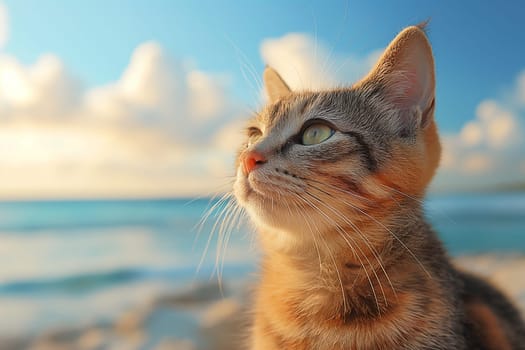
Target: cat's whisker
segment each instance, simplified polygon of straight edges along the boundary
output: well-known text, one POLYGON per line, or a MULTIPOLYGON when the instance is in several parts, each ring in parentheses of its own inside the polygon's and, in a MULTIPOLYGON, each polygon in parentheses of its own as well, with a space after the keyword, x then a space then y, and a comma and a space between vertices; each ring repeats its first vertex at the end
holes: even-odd
MULTIPOLYGON (((331 259, 337 274, 340 283, 342 296, 343 300, 343 307, 345 314, 348 310, 348 308, 345 290, 342 280, 340 272, 335 259, 332 252, 331 252, 330 248, 326 242, 326 241, 322 239, 322 243, 324 244, 331 259)), ((374 295, 375 297, 375 293, 374 291, 374 295)))
MULTIPOLYGON (((432 276, 425 267, 420 260, 404 242, 391 230, 378 220, 359 208, 355 207, 354 208, 354 209, 359 211, 360 212, 364 215, 368 217, 381 226, 391 234, 408 252, 412 257, 418 264, 431 280, 432 276)), ((351 204, 344 201, 344 203, 350 205, 351 207, 351 204)))
MULTIPOLYGON (((313 231, 308 219, 304 213, 305 212, 299 212, 303 218, 307 226, 314 242, 314 246, 316 250, 318 258, 320 272, 322 268, 322 261, 318 243, 317 242, 315 233, 313 231)), ((305 208, 303 203, 297 203, 303 208, 305 208)), ((297 195, 297 196, 300 200, 302 198, 297 195)), ((317 227, 316 229, 318 231, 319 231, 317 227)))
MULTIPOLYGON (((355 245, 355 242, 352 237, 346 235, 346 233, 342 227, 339 224, 313 203, 309 202, 316 210, 320 214, 326 219, 328 224, 334 227, 340 235, 356 257, 363 268, 363 272, 364 271, 369 283, 377 305, 379 311, 379 305, 376 293, 369 275, 358 253, 354 249, 352 245, 348 240, 348 238, 352 240, 355 245)), ((323 205, 324 203, 314 196, 306 192, 309 196, 309 197, 314 199, 323 205)), ((366 256, 359 246, 360 245, 356 245, 360 251, 362 255, 366 258, 366 256)), ((369 260, 368 262, 369 266, 370 264, 369 260)))
MULTIPOLYGON (((332 211, 344 221, 344 222, 352 227, 356 233, 358 233, 361 238, 365 244, 372 253, 374 257, 378 263, 380 268, 387 280, 387 281, 391 288, 395 298, 397 299, 397 294, 392 282, 384 265, 380 255, 374 247, 368 238, 366 234, 361 231, 356 224, 352 223, 348 218, 344 217, 340 211, 332 207, 332 211)), ((373 268, 373 272, 380 285, 380 287, 384 294, 383 288, 377 274, 373 268)), ((388 307, 388 302, 385 296, 385 302, 388 307)))
MULTIPOLYGON (((324 244, 332 262, 338 278, 341 290, 343 301, 343 308, 346 313, 348 309, 344 285, 342 281, 341 274, 338 267, 332 252, 330 248, 323 238, 319 229, 314 221, 316 229, 320 236, 322 244, 324 244)), ((303 202, 315 209, 318 213, 324 214, 316 205, 311 202, 307 201, 303 198, 303 202)), ((348 243, 351 250, 355 253, 350 243, 348 243)), ((371 283, 372 291, 373 287, 371 283)), ((331 219, 327 217, 329 220, 331 219)), ((374 294, 375 297, 375 291, 374 294)), ((376 300, 377 302, 377 297, 376 300)))
POLYGON ((242 225, 243 221, 242 219, 246 217, 246 213, 244 208, 240 205, 239 204, 240 210, 239 215, 239 219, 237 221, 235 228, 236 230, 240 230, 242 225))
MULTIPOLYGON (((432 276, 425 267, 420 260, 405 243, 399 238, 397 234, 387 227, 381 222, 372 216, 362 209, 343 199, 342 198, 342 202, 349 206, 353 209, 356 210, 367 217, 372 220, 383 228, 392 235, 394 239, 400 243, 404 249, 408 252, 428 277, 432 279, 432 276)), ((324 186, 327 186, 335 190, 346 193, 346 192, 332 185, 324 184, 324 186)), ((319 190, 321 189, 311 184, 309 185, 319 190)))
MULTIPOLYGON (((221 198, 212 205, 211 203, 215 200, 212 198, 209 202, 208 207, 204 215, 199 221, 192 229, 197 231, 194 241, 193 245, 194 247, 199 238, 205 224, 208 220, 212 214, 216 213, 221 206, 224 205, 224 202, 233 198, 233 193, 229 192, 223 194, 221 198)), ((207 251, 209 247, 210 242, 212 238, 212 233, 210 232, 208 236, 208 240, 200 260, 197 270, 197 272, 199 271, 204 259, 207 254, 207 251)))
POLYGON ((212 207, 214 209, 209 213, 219 212, 215 216, 216 220, 212 227, 210 232, 202 255, 197 268, 197 273, 199 272, 203 264, 206 257, 214 235, 218 226, 222 219, 229 204, 232 200, 233 193, 227 193, 223 198, 212 207), (226 200, 228 202, 225 204, 226 200))
MULTIPOLYGON (((349 246, 352 246, 348 240, 350 238, 371 268, 372 265, 366 254, 365 254, 361 248, 350 235, 348 235, 342 227, 338 223, 323 212, 319 211, 324 216, 329 219, 341 236, 349 246)), ((367 270, 363 263, 358 254, 353 253, 357 257, 361 264, 366 275, 369 280, 370 286, 374 295, 379 313, 380 313, 380 308, 376 293, 369 275, 367 270)), ((340 213, 330 206, 310 193, 306 192, 305 193, 317 201, 321 204, 325 205, 325 207, 341 218, 345 219, 340 213)), ((385 303, 388 303, 383 287, 379 278, 377 274, 373 268, 372 271, 373 272, 382 292, 385 303)), ((355 231, 355 228, 352 223, 347 222, 355 231)), ((380 261, 378 261, 380 264, 381 265, 380 261)))
POLYGON ((393 191, 406 197, 407 198, 412 200, 416 202, 421 205, 424 205, 424 201, 419 198, 417 198, 406 193, 395 188, 391 186, 385 185, 387 184, 380 183, 379 185, 385 188, 393 191))
MULTIPOLYGON (((362 238, 367 246, 371 251, 374 255, 381 267, 387 278, 388 278, 388 274, 386 272, 384 268, 377 252, 371 244, 368 239, 354 223, 350 219, 346 217, 337 209, 318 198, 318 197, 307 191, 306 190, 306 194, 314 197, 318 201, 324 205, 341 219, 348 225, 352 227, 362 238)), ((330 194, 316 187, 313 187, 328 195, 330 194)))
MULTIPOLYGON (((302 91, 293 91, 274 69, 267 67, 263 76, 269 104, 254 116, 237 159, 242 168, 234 188, 237 204, 228 196, 221 198, 213 209, 217 220, 207 241, 218 239, 215 268, 220 281, 223 274, 227 246, 233 229, 243 212, 239 204, 250 214, 253 225, 261 229, 260 239, 264 250, 262 274, 256 297, 251 347, 257 349, 279 344, 287 348, 365 348, 376 349, 469 348, 487 343, 484 320, 496 317, 492 323, 509 349, 514 338, 505 333, 510 324, 519 324, 513 332, 524 334, 523 325, 505 299, 484 282, 455 268, 438 237, 425 217, 424 195, 439 162, 441 149, 434 117, 435 97, 435 75, 433 55, 423 25, 409 27, 401 32, 385 50, 380 60, 366 77, 352 86, 327 89, 310 89, 322 84, 319 77, 326 73, 345 71, 347 61, 328 66, 336 46, 318 53, 317 22, 313 13, 315 29, 314 62, 322 70, 310 82, 302 82, 301 67, 292 65, 289 69, 298 73, 292 84, 302 83, 302 91), (493 298, 503 301, 504 307, 498 312, 493 298)), ((242 56, 241 71, 250 86, 257 82, 252 65, 242 56)))
POLYGON ((225 234, 224 229, 228 226, 231 219, 232 213, 234 209, 236 204, 235 200, 230 200, 225 209, 225 213, 220 221, 218 232, 218 237, 216 246, 216 250, 215 265, 214 270, 217 274, 220 289, 222 293, 222 277, 220 269, 220 262, 221 252, 224 242, 225 237, 224 236, 225 234))
MULTIPOLYGON (((240 67, 241 75, 242 75, 244 80, 246 81, 249 86, 250 90, 255 91, 260 91, 262 90, 257 90, 257 87, 252 84, 254 83, 251 82, 249 77, 245 69, 249 69, 243 66, 245 65, 241 65, 240 67)), ((259 103, 260 98, 258 93, 253 93, 253 102, 255 102, 255 104, 259 103)), ((249 74, 253 75, 252 73, 249 74)))
POLYGON ((241 73, 247 84, 249 84, 251 89, 255 91, 254 95, 256 104, 260 102, 260 92, 263 91, 263 83, 259 76, 255 67, 250 61, 247 56, 239 46, 234 43, 233 39, 228 36, 226 38, 235 51, 237 56, 238 61, 240 64, 241 69, 241 73), (248 70, 250 77, 248 77, 244 69, 248 70), (254 88, 252 81, 254 81, 256 86, 254 88))
MULTIPOLYGON (((322 264, 322 260, 318 244, 314 233, 308 219, 305 214, 305 213, 301 211, 297 211, 301 216, 304 220, 305 223, 308 227, 310 233, 314 241, 314 245, 316 249, 317 254, 319 263, 319 268, 321 272, 322 264)), ((294 203, 303 209, 308 209, 304 206, 307 205, 306 200, 297 194, 294 194, 295 200, 294 198, 294 203)), ((319 232, 319 230, 316 225, 316 231, 319 232)))
POLYGON ((309 178, 300 178, 303 180, 308 184, 312 183, 312 182, 323 186, 327 186, 331 188, 333 188, 345 194, 347 194, 355 198, 365 202, 372 202, 372 200, 355 192, 349 191, 350 190, 345 190, 339 187, 332 185, 328 183, 309 178))
POLYGON ((231 219, 225 229, 225 237, 223 241, 223 245, 221 249, 221 256, 220 275, 222 276, 223 274, 225 257, 231 235, 235 226, 240 224, 242 211, 242 207, 234 200, 234 208, 231 215, 230 214, 231 219))
POLYGON ((197 231, 197 239, 202 230, 204 225, 212 214, 214 213, 218 206, 220 206, 222 202, 223 202, 228 199, 233 197, 233 193, 229 192, 227 192, 222 195, 220 199, 213 204, 210 204, 214 202, 216 198, 219 194, 214 195, 210 200, 208 206, 205 210, 205 213, 200 220, 196 223, 192 229, 197 231))
MULTIPOLYGON (((425 204, 425 201, 416 197, 410 195, 393 187, 383 184, 380 185, 384 187, 391 190, 405 197, 414 201, 415 201, 422 206, 426 205, 425 204)), ((442 210, 437 210, 442 214, 449 220, 454 223, 456 222, 453 218, 452 219, 448 213, 442 210)), ((429 217, 432 217, 431 213, 426 212, 429 217)))
MULTIPOLYGON (((375 248, 374 248, 369 240, 365 234, 348 218, 344 216, 341 212, 334 208, 331 209, 335 210, 339 214, 338 216, 344 220, 348 224, 359 234, 367 246, 372 252, 374 256, 378 262, 382 271, 387 279, 390 286, 397 300, 397 294, 393 285, 383 264, 379 254, 375 248)), ((317 190, 322 192, 330 197, 331 194, 316 186, 310 184, 311 187, 317 190)), ((363 213, 365 212, 343 199, 341 200, 348 205, 353 209, 357 209, 363 213)), ((376 221, 375 219, 367 214, 371 218, 376 221)), ((330 185, 332 187, 336 187, 334 186, 330 185)))

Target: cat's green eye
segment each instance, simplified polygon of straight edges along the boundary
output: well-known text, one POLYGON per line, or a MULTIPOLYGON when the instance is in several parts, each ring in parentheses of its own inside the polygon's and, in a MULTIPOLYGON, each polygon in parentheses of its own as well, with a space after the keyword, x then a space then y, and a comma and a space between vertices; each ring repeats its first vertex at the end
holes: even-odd
POLYGON ((255 127, 250 127, 247 129, 248 139, 247 145, 251 145, 252 144, 259 139, 262 135, 262 131, 259 129, 255 127))
POLYGON ((303 145, 314 145, 323 142, 328 139, 333 135, 335 131, 327 125, 318 123, 319 124, 314 124, 310 126, 305 129, 302 135, 302 141, 301 139, 303 145))

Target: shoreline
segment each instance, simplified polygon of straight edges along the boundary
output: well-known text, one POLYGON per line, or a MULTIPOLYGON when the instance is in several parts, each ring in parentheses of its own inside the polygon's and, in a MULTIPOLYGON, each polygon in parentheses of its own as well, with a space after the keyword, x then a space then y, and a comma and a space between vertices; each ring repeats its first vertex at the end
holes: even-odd
MULTIPOLYGON (((1 349, 10 350, 26 349, 35 350, 48 350, 75 349, 96 350, 122 348, 127 349, 184 350, 201 350, 213 348, 219 350, 233 350, 240 349, 240 331, 247 323, 240 315, 246 315, 247 291, 252 283, 245 279, 223 281, 223 285, 213 281, 198 283, 184 290, 171 293, 162 293, 152 300, 130 308, 110 321, 104 322, 95 322, 87 326, 66 326, 44 330, 35 336, 4 337, 0 338, 1 349)), ((525 316, 525 280, 522 275, 525 270, 525 254, 481 254, 460 256, 453 259, 456 266, 484 277, 505 293, 525 316)))

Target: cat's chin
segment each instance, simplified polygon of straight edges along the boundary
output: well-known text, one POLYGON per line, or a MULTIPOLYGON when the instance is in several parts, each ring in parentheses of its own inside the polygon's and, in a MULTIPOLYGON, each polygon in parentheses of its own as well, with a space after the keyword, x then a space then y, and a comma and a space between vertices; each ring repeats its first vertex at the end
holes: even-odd
POLYGON ((280 195, 270 192, 264 192, 252 187, 249 183, 237 184, 234 187, 234 193, 239 203, 249 212, 252 217, 256 217, 264 222, 273 223, 282 216, 283 220, 289 219, 293 214, 298 212, 297 204, 280 195))
POLYGON ((303 225, 305 220, 303 216, 306 213, 301 213, 295 208, 291 208, 281 205, 274 205, 273 207, 268 205, 258 205, 255 203, 250 203, 246 208, 251 218, 257 225, 262 227, 280 230, 285 230, 289 231, 303 225))
POLYGON ((304 225, 305 219, 312 213, 309 213, 310 209, 304 206, 298 206, 297 201, 293 200, 292 196, 289 197, 281 192, 280 194, 274 189, 267 187, 262 189, 250 183, 247 178, 242 177, 237 179, 234 185, 234 193, 240 205, 245 208, 256 225, 262 228, 287 231, 293 231, 304 225))
POLYGON ((300 192, 301 188, 296 184, 289 185, 284 182, 282 184, 268 181, 262 177, 257 173, 253 173, 248 176, 243 175, 239 170, 237 174, 237 178, 233 188, 236 197, 240 204, 244 206, 253 205, 260 207, 271 206, 275 208, 289 208, 297 206, 300 202, 300 192))

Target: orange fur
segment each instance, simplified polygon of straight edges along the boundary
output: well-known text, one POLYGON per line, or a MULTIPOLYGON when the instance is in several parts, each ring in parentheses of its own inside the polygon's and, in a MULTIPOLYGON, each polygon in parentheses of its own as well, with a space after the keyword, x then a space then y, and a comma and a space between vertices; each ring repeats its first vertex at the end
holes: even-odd
POLYGON ((239 153, 237 180, 235 184, 236 197, 248 211, 259 230, 259 238, 263 252, 260 283, 256 291, 251 349, 260 350, 285 349, 465 349, 479 340, 467 338, 467 318, 472 318, 475 326, 486 331, 485 342, 492 348, 501 343, 501 349, 512 349, 497 316, 482 303, 465 306, 461 290, 464 280, 450 264, 443 247, 424 218, 421 200, 439 164, 441 149, 434 113, 434 64, 430 45, 421 27, 409 27, 400 33, 388 47, 377 65, 368 76, 348 90, 342 89, 318 93, 292 92, 276 72, 267 67, 264 75, 271 104, 252 121, 259 132, 239 153), (301 131, 313 122, 325 123, 338 138, 326 149, 299 143, 301 131), (265 159, 242 172, 240 159, 255 151, 265 159), (355 111, 349 108, 356 108, 354 119, 340 121, 355 111), (353 130, 354 125, 361 125, 361 130, 353 130), (387 140, 377 140, 377 135, 384 136, 387 140))
MULTIPOLYGON (((365 315, 361 310, 352 315, 351 309, 345 312, 340 289, 334 286, 332 290, 324 288, 322 282, 313 283, 319 277, 319 272, 310 271, 304 262, 292 263, 285 257, 273 254, 271 260, 266 260, 263 268, 264 274, 258 294, 258 303, 256 307, 255 334, 263 333, 265 341, 277 345, 283 345, 287 349, 379 349, 391 348, 392 344, 404 344, 409 342, 422 343, 424 334, 433 328, 432 321, 449 317, 447 311, 440 302, 439 288, 435 283, 424 276, 418 267, 411 265, 397 271, 392 270, 388 273, 399 285, 407 276, 419 275, 423 284, 428 284, 427 291, 434 291, 436 299, 427 294, 424 300, 414 292, 396 292, 390 288, 384 276, 380 277, 388 303, 382 300, 380 311, 365 315), (425 311, 432 316, 432 320, 414 317, 410 310, 424 304, 425 311), (305 345, 305 335, 309 345, 305 345), (304 292, 308 286, 308 293, 304 292)), ((352 289, 344 292, 356 294, 368 290, 365 285, 352 289)), ((348 276, 344 283, 351 286, 353 278, 364 279, 363 276, 348 276)), ((358 286, 363 282, 356 282, 358 286)))

